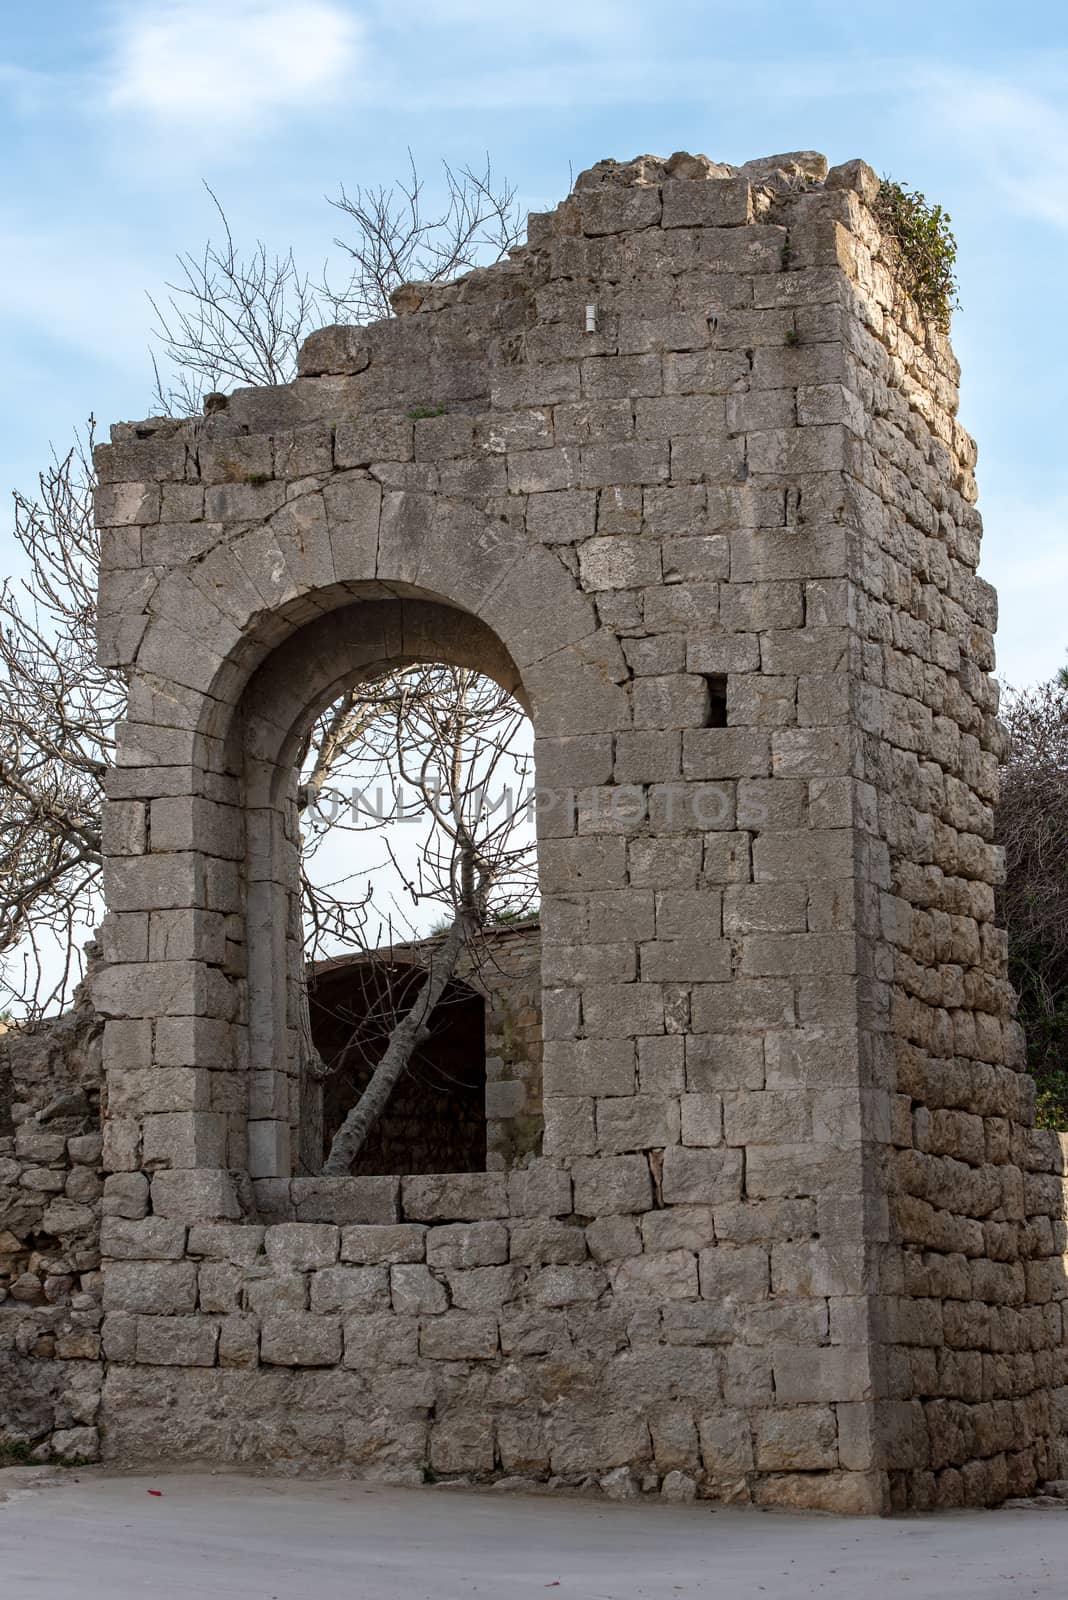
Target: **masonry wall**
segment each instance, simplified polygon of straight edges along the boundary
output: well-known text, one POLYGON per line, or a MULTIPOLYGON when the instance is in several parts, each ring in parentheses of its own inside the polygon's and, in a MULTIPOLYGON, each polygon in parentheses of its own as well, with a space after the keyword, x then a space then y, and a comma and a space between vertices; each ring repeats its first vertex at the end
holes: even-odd
POLYGON ((870 219, 862 216, 848 247, 851 275, 862 292, 845 331, 842 372, 857 409, 857 457, 843 491, 843 512, 863 533, 852 564, 849 608, 856 676, 850 692, 842 681, 826 715, 858 728, 856 805, 863 846, 857 915, 872 981, 862 997, 868 1120, 883 1203, 870 1219, 873 1259, 873 1331, 884 1367, 877 1444, 896 1508, 989 1503, 1060 1475, 1064 1464, 1066 1354, 1063 1196, 1064 1140, 1034 1128, 1034 1091, 1007 971, 1007 938, 996 922, 994 893, 1003 869, 994 816, 1004 738, 993 671, 997 596, 976 573, 982 524, 976 510, 975 445, 956 420, 958 367, 945 341, 932 338, 881 262, 886 249, 870 219))
POLYGON ((331 1464, 399 1478, 466 1473, 848 1510, 999 1497, 1050 1469, 1063 1304, 1061 1151, 1034 1136, 990 897, 989 813, 996 768, 989 592, 976 581, 970 442, 956 425, 953 357, 893 293, 870 213, 871 172, 806 155, 727 169, 690 156, 595 167, 507 263, 442 289, 408 288, 390 323, 313 335, 293 386, 212 399, 204 420, 127 425, 100 454, 101 651, 131 670, 131 708, 109 789, 108 968, 97 981, 110 1091, 106 1196, 148 1179, 142 1212, 105 1228, 104 1453, 331 1464), (293 996, 293 873, 283 798, 300 718, 347 677, 413 658, 477 664, 520 693, 534 720, 539 786, 555 799, 540 815, 545 1154, 517 1172, 362 1179, 293 1177, 300 1090, 293 996), (1024 1329, 1041 1361, 1001 1352, 1024 1329))
POLYGON ((100 1025, 83 990, 70 1013, 33 1029, 13 1027, 0 1034, 0 1447, 14 1444, 49 1457, 95 1459, 100 1446, 96 1425, 103 1379, 100 1333, 102 1319, 99 1234, 102 1190, 100 1115, 101 1070, 100 1025))

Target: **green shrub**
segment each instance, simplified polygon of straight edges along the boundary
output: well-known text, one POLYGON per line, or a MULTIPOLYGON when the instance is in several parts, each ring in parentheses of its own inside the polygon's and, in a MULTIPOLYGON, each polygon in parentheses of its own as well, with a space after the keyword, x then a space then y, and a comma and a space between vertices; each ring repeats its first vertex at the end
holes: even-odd
POLYGON ((948 329, 951 313, 959 304, 955 268, 957 248, 949 217, 940 206, 928 202, 921 192, 909 190, 894 180, 883 178, 874 205, 875 213, 892 245, 892 267, 900 286, 911 295, 924 319, 944 331, 948 329))

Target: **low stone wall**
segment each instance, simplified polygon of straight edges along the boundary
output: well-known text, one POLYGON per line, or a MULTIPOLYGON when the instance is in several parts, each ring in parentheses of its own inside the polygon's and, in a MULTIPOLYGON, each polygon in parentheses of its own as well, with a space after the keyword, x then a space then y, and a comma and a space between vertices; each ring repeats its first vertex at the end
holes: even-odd
POLYGON ((20 1446, 45 1460, 53 1455, 94 1459, 98 1450, 97 1420, 103 1375, 100 1352, 101 1288, 99 1237, 102 1196, 101 1081, 100 1024, 81 993, 73 1010, 34 1029, 10 1029, 0 1040, 0 1235, 0 1445, 20 1446))
POLYGON ((337 1181, 335 1193, 313 1180, 291 1184, 291 1209, 306 1207, 311 1186, 323 1211, 343 1204, 366 1220, 349 1224, 182 1222, 192 1174, 157 1174, 152 1195, 178 1215, 104 1221, 104 1248, 109 1260, 105 1328, 108 1459, 156 1455, 352 1467, 393 1482, 457 1474, 549 1480, 560 1486, 598 1483, 610 1493, 700 1494, 770 1504, 812 1503, 814 1470, 827 1504, 858 1511, 880 1510, 878 1482, 840 1455, 857 1407, 810 1402, 816 1369, 832 1387, 847 1353, 826 1344, 817 1352, 775 1342, 804 1330, 828 1340, 828 1299, 816 1279, 816 1198, 741 1200, 741 1159, 719 1150, 680 1146, 667 1150, 662 1168, 642 1154, 574 1161, 570 1172, 543 1160, 518 1173, 337 1181), (770 1298, 773 1281, 790 1303, 770 1298))
MULTIPOLYGON (((662 1168, 640 1155, 574 1161, 570 1173, 543 1160, 520 1172, 392 1179, 299 1180, 277 1188, 278 1215, 347 1215, 351 1222, 183 1222, 195 1174, 157 1174, 153 1199, 176 1214, 104 1221, 107 1285, 106 1457, 253 1460, 296 1471, 343 1467, 394 1483, 458 1475, 591 1487, 622 1497, 642 1493, 871 1512, 888 1509, 865 1402, 835 1403, 851 1353, 834 1342, 851 1263, 833 1259, 817 1240, 818 1195, 740 1199, 740 1172, 723 1151, 681 1146, 667 1150, 662 1168)), ((1036 1362, 1027 1324, 1060 1316, 1063 1293, 1046 1272, 1031 1308, 1005 1312, 1001 1339, 987 1323, 971 1335, 989 1345, 983 1361, 959 1357, 953 1332, 936 1352, 944 1393, 917 1404, 935 1445, 925 1456, 930 1504, 990 1503, 1065 1473, 1065 1390, 1040 1417, 1031 1404, 998 1402, 988 1392, 1002 1367, 1036 1362), (956 1401, 945 1368, 960 1366, 956 1401)), ((1031 1188, 1032 1226, 1052 1241, 1051 1259, 1064 1249, 1064 1136, 1034 1133, 1030 1142, 1048 1170, 1031 1188)), ((907 1309, 930 1324, 933 1301, 918 1295, 907 1309)), ((982 1314, 961 1289, 957 1317, 982 1314)))

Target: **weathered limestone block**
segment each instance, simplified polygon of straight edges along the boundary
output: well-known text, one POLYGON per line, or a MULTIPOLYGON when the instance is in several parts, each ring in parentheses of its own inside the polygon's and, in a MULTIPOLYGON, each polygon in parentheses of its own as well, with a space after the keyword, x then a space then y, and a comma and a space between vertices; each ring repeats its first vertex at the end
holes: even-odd
POLYGON ((394 1311, 401 1316, 412 1316, 443 1313, 449 1309, 450 1298, 443 1284, 422 1264, 399 1264, 389 1269, 389 1284, 391 1301, 394 1311))
POLYGON ((340 1240, 339 1228, 324 1224, 286 1223, 268 1228, 264 1235, 264 1248, 268 1260, 274 1267, 304 1270, 329 1266, 337 1260, 340 1240))
POLYGON ((507 1184, 502 1174, 465 1173, 440 1177, 434 1176, 405 1178, 402 1183, 402 1202, 405 1218, 417 1221, 433 1221, 473 1220, 506 1216, 508 1211, 507 1184))
POLYGON ((147 1316, 137 1318, 135 1359, 140 1363, 180 1367, 211 1367, 214 1363, 219 1333, 219 1323, 197 1317, 147 1316))
POLYGON ((361 1226, 342 1227, 340 1239, 340 1256, 342 1261, 353 1262, 363 1265, 388 1265, 422 1260, 426 1252, 426 1228, 418 1224, 373 1224, 361 1226))
POLYGON ((110 1310, 165 1314, 192 1311, 196 1303, 196 1266, 191 1262, 181 1261, 169 1262, 115 1261, 109 1267, 105 1284, 105 1309, 110 1310))
POLYGON ((310 1286, 310 1312, 315 1313, 331 1313, 362 1309, 370 1311, 386 1309, 389 1290, 389 1278, 385 1267, 359 1267, 337 1266, 323 1268, 312 1274, 310 1286))
POLYGON ((508 1233, 503 1224, 494 1222, 481 1223, 460 1223, 430 1228, 426 1234, 426 1260, 433 1268, 472 1268, 502 1263, 508 1260, 508 1233))
POLYGON ((335 1316, 291 1310, 264 1315, 261 1336, 261 1360, 268 1365, 299 1367, 335 1367, 340 1363, 342 1348, 341 1321, 335 1316))
POLYGON ((447 1361, 474 1360, 491 1360, 497 1355, 498 1341, 497 1319, 492 1315, 450 1311, 420 1323, 419 1352, 424 1359, 447 1361))

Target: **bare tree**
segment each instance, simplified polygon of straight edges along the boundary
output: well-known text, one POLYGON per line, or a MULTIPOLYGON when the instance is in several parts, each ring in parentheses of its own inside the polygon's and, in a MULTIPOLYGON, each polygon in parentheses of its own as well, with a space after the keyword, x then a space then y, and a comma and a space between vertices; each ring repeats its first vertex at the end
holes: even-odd
MULTIPOLYGON (((391 851, 393 863, 413 906, 436 904, 444 909, 448 918, 439 938, 424 945, 425 975, 411 1003, 396 1019, 367 1086, 335 1135, 323 1170, 329 1176, 348 1172, 420 1045, 429 1037, 431 1022, 464 951, 470 949, 495 909, 528 907, 535 893, 527 759, 517 745, 525 714, 508 693, 492 681, 466 669, 436 666, 398 675, 391 684, 392 750, 370 744, 370 758, 391 785, 405 784, 425 824, 414 866, 406 868, 391 851)), ((344 1065, 345 1048, 327 1067, 336 1072, 344 1065)), ((385 808, 375 807, 370 812, 371 827, 385 808)))
POLYGON ((100 820, 103 778, 113 747, 113 729, 125 703, 125 686, 119 674, 98 665, 95 654, 96 580, 100 547, 91 512, 93 421, 90 417, 86 435, 40 474, 37 497, 14 495, 14 536, 26 566, 25 576, 0 587, 0 956, 9 993, 32 1015, 68 993, 80 974, 78 932, 92 926, 101 862, 100 820), (58 973, 48 978, 52 965, 45 957, 58 955, 58 973))
MULTIPOLYGON (((0 961, 11 1000, 32 1016, 68 996, 80 973, 79 933, 89 931, 99 910, 101 786, 126 695, 123 678, 95 661, 95 605, 99 547, 92 516, 92 420, 85 436, 41 472, 36 494, 14 494, 14 531, 25 572, 0 588, 0 961)), ((387 189, 342 191, 334 204, 353 224, 342 247, 349 263, 343 287, 336 291, 299 269, 291 251, 276 253, 260 240, 243 254, 217 197, 208 191, 221 223, 222 241, 178 258, 178 277, 151 303, 156 314, 155 402, 166 413, 193 415, 207 391, 292 380, 298 347, 309 332, 331 320, 359 321, 391 314, 390 295, 413 272, 437 281, 497 257, 518 238, 519 224, 513 189, 495 182, 487 160, 484 170, 444 168, 444 201, 430 210, 413 162, 406 177, 387 189)), ((318 782, 367 735, 367 697, 321 719, 311 737, 318 782)), ((319 907, 320 926, 351 930, 359 908, 322 896, 319 907)))
POLYGON ((388 187, 356 188, 350 195, 343 186, 337 198, 329 202, 354 225, 349 237, 337 237, 333 243, 349 257, 349 277, 337 291, 322 285, 339 322, 366 322, 390 315, 392 292, 403 282, 446 282, 474 267, 501 259, 522 241, 523 233, 514 187, 496 183, 488 156, 481 172, 468 167, 457 170, 443 163, 444 199, 428 212, 424 185, 409 150, 409 175, 388 187))
POLYGON ((1006 880, 1000 892, 1000 910, 1009 934, 1010 974, 1020 999, 1019 1017, 1027 1035, 1030 1067, 1039 1087, 1038 1116, 1043 1125, 1068 1129, 1068 916, 1064 913, 1068 897, 1068 684, 1062 671, 1048 684, 1008 695, 1003 713, 1010 733, 1010 754, 1002 779, 997 834, 1006 851, 1006 880))
POLYGON ((488 157, 482 169, 443 167, 443 198, 435 205, 428 203, 425 186, 409 150, 409 173, 386 187, 344 189, 329 203, 351 223, 347 236, 333 240, 347 261, 339 283, 331 285, 328 265, 317 283, 297 265, 292 250, 277 254, 259 239, 248 255, 238 250, 226 212, 214 192, 205 185, 220 222, 222 242, 208 241, 200 253, 179 255, 177 280, 168 284, 166 300, 149 297, 156 316, 155 338, 162 358, 154 357, 156 405, 166 414, 191 415, 199 411, 205 394, 243 384, 288 383, 295 375, 297 350, 309 332, 328 323, 363 323, 391 316, 393 291, 408 281, 445 282, 474 267, 499 260, 522 239, 522 225, 513 187, 495 180, 488 157))

